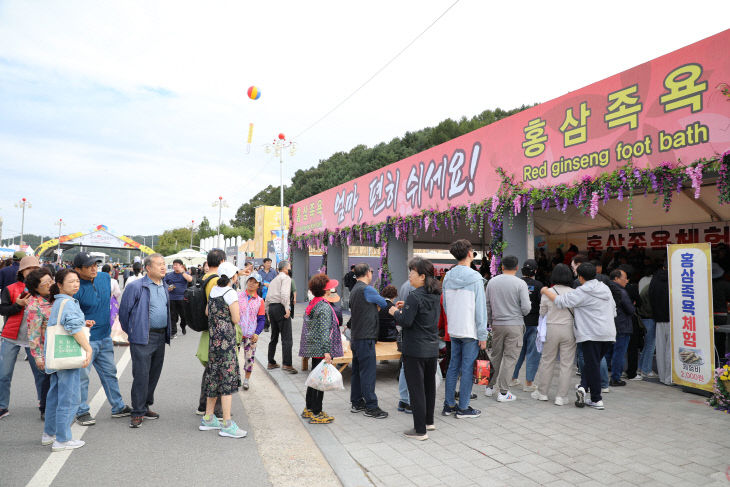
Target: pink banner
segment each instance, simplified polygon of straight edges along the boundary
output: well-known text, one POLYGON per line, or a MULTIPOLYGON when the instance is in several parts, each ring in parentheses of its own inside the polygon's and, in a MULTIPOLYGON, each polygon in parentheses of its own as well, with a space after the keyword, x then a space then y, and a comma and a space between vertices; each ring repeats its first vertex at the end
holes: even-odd
POLYGON ((348 227, 357 224, 377 224, 388 217, 418 214, 422 210, 444 210, 452 206, 481 202, 495 194, 500 182, 496 169, 501 168, 529 186, 542 187, 571 182, 587 176, 593 177, 625 165, 630 158, 636 167, 653 167, 664 161, 691 163, 701 158, 715 157, 730 148, 730 55, 730 29, 714 36, 462 136, 299 202, 293 206, 294 235, 348 227))

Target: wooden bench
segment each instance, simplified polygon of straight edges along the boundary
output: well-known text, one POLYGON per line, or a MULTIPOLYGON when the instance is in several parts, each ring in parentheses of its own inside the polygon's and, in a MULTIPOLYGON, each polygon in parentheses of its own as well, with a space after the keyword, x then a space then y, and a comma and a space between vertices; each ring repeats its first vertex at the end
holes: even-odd
MULTIPOLYGON (((396 342, 376 342, 375 348, 376 354, 376 360, 393 360, 400 359, 402 353, 397 350, 397 346, 396 342)), ((342 372, 352 361, 352 354, 351 350, 347 350, 342 357, 333 358, 332 363, 337 366, 339 366, 339 371, 342 372)), ((308 370, 309 357, 302 357, 302 370, 304 371, 308 370)))

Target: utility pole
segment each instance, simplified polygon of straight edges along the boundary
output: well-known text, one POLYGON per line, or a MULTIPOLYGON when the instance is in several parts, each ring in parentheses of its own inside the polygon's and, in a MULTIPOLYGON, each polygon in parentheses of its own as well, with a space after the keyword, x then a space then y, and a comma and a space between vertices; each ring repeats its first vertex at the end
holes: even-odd
POLYGON ((17 208, 22 208, 21 230, 19 244, 19 248, 22 248, 23 243, 24 229, 24 220, 25 212, 26 208, 32 208, 32 204, 25 199, 27 198, 22 198, 19 202, 14 205, 17 208))
POLYGON ((58 257, 57 263, 58 261, 59 267, 62 263, 62 258, 61 237, 62 227, 64 223, 61 217, 57 223, 57 224, 59 228, 58 233, 58 246, 57 253, 58 257))
POLYGON ((222 210, 223 207, 228 207, 227 202, 220 195, 218 200, 213 202, 212 205, 213 207, 218 206, 219 208, 219 213, 217 243, 217 248, 222 249, 222 245, 221 238, 222 240, 221 232, 222 210))
MULTIPOLYGON (((192 220, 191 223, 191 228, 190 245, 190 249, 194 248, 193 247, 194 228, 194 220, 192 220)), ((0 222, 0 236, 1 234, 1 228, 2 230, 1 223, 1 219, 0 222)))

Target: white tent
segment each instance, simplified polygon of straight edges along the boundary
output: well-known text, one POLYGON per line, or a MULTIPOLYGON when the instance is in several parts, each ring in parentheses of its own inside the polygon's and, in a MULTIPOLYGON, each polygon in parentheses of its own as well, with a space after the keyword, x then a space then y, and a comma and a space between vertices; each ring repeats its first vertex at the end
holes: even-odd
POLYGON ((172 266, 174 260, 178 259, 182 260, 184 264, 188 267, 200 265, 205 262, 207 257, 207 253, 202 252, 191 249, 184 249, 177 253, 169 256, 164 257, 165 262, 168 266, 172 266))

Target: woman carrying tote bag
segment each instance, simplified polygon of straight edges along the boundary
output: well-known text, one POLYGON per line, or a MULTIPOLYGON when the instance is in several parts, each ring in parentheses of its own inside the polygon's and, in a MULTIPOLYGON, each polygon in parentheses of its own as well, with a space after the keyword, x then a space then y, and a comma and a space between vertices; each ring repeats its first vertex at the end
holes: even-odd
POLYGON ((54 370, 50 367, 53 362, 49 360, 50 334, 57 336, 53 327, 60 326, 71 336, 86 353, 82 366, 87 367, 92 359, 92 351, 84 327, 93 325, 94 321, 85 319, 77 301, 72 296, 78 292, 80 285, 79 276, 76 271, 69 269, 62 269, 55 276, 56 283, 50 288, 53 304, 46 329, 45 372, 50 375, 51 381, 46 403, 46 413, 41 445, 51 445, 54 452, 79 448, 86 443, 81 440, 73 440, 71 433, 71 425, 80 402, 80 368, 54 370))

